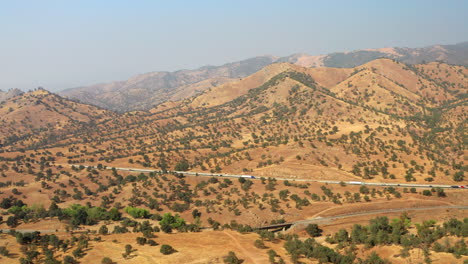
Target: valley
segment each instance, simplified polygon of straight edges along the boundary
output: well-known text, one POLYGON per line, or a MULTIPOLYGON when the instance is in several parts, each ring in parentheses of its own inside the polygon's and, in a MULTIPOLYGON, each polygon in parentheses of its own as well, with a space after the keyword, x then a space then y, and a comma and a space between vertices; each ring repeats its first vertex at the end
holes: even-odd
POLYGON ((466 136, 468 71, 467 67, 435 62, 411 65, 383 57, 352 68, 311 68, 289 63, 268 64, 251 74, 217 83, 191 97, 161 103, 149 110, 117 112, 67 99, 41 89, 14 96, 0 103, 0 204, 2 215, 0 249, 2 262, 47 263, 90 263, 110 258, 111 263, 239 263, 238 258, 247 263, 387 263, 415 263, 445 260, 448 264, 468 260, 465 241, 468 228, 466 177, 466 136), (258 227, 294 222, 288 230, 273 232, 258 227), (42 230, 41 234, 26 231, 42 230))

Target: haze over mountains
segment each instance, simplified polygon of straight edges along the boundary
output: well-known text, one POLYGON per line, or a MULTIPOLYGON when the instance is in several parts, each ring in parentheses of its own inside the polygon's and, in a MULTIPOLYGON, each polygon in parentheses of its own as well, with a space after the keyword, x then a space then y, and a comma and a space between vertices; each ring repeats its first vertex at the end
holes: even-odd
POLYGON ((70 90, 65 92, 88 97, 68 99, 41 89, 23 94, 16 90, 0 93, 3 101, 0 105, 0 140, 4 150, 20 150, 76 144, 88 144, 102 153, 100 159, 125 161, 138 153, 165 153, 168 167, 182 160, 187 160, 191 168, 198 170, 225 170, 241 174, 241 169, 269 175, 280 169, 285 173, 298 173, 297 161, 313 168, 330 169, 336 173, 368 179, 380 174, 382 160, 400 163, 380 175, 386 179, 391 172, 395 175, 406 174, 409 180, 421 180, 431 178, 435 169, 441 168, 446 172, 442 180, 449 182, 463 158, 463 134, 465 130, 468 78, 467 66, 437 62, 410 64, 418 60, 447 60, 455 63, 465 61, 463 49, 468 48, 466 43, 452 46, 437 46, 421 49, 386 49, 333 54, 324 56, 295 55, 283 58, 264 56, 217 67, 213 66, 175 72, 155 72, 138 76, 127 81, 70 90), (432 170, 416 168, 409 175, 403 160, 415 159, 415 163, 431 161, 432 170), (264 153, 266 147, 271 155, 271 162, 263 163, 264 158, 255 155, 264 153), (359 64, 354 67, 324 67, 325 63, 343 64, 359 64), (99 146, 105 143, 118 148, 108 154, 99 146), (239 160, 235 163, 217 161, 217 155, 239 160), (385 56, 391 58, 373 60, 360 64, 370 58, 385 56), (251 157, 246 161, 238 157, 247 154, 251 157), (365 172, 356 170, 356 166, 366 168, 365 172), (144 112, 126 112, 144 108, 144 112), (101 108, 93 105, 101 105, 101 101, 106 104, 101 108), (409 61, 408 65, 397 59, 409 61), (133 148, 125 150, 129 143, 133 148))
POLYGON ((367 50, 361 50, 350 52, 339 52, 326 55, 314 56, 303 54, 295 54, 287 57, 261 56, 237 62, 225 64, 221 66, 207 66, 192 70, 182 70, 174 72, 152 72, 136 76, 127 80, 68 89, 59 93, 60 95, 86 103, 91 104, 111 110, 121 112, 137 110, 147 110, 163 102, 184 99, 200 93, 208 89, 246 77, 273 63, 286 62, 306 67, 323 67, 350 68, 361 65, 378 58, 389 58, 409 64, 415 64, 436 61, 442 61, 449 64, 462 65, 468 65, 468 41, 454 45, 436 45, 423 48, 387 48, 367 50))
POLYGON ((5 92, 1 90, 0 91, 0 102, 2 102, 12 97, 19 95, 23 93, 21 90, 14 88, 15 89, 11 89, 5 92))
POLYGON ((318 264, 432 264, 468 263, 468 37, 468 1, 370 1, 143 1, 24 1, 4 1, 1 6, 0 93, 0 263, 45 264, 180 264, 318 264))

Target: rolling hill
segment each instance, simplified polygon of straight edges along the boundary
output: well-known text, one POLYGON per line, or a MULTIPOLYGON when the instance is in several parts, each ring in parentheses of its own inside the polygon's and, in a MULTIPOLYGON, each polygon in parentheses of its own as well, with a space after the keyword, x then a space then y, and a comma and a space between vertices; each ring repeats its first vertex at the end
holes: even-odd
POLYGON ((438 61, 456 65, 468 66, 468 41, 454 45, 436 45, 423 48, 389 48, 362 50, 350 52, 339 52, 326 55, 314 56, 303 54, 295 54, 285 57, 262 56, 219 66, 207 66, 192 70, 182 70, 174 72, 152 72, 136 76, 125 81, 121 81, 68 89, 59 93, 60 95, 104 108, 120 112, 136 110, 147 110, 160 103, 182 99, 196 95, 205 90, 248 76, 273 63, 280 63, 285 62, 305 67, 324 67, 347 68, 356 67, 379 58, 391 58, 407 64, 417 64, 438 61))
POLYGON ((395 263, 421 262, 421 247, 427 247, 427 259, 436 262, 458 262, 468 258, 464 239, 467 235, 466 190, 452 187, 466 184, 465 174, 468 68, 438 62, 410 65, 390 59, 377 59, 353 68, 311 68, 288 63, 271 64, 244 78, 210 88, 193 97, 160 104, 148 111, 117 113, 66 99, 41 89, 11 97, 0 104, 0 199, 0 228, 10 232, 2 232, 0 241, 1 261, 12 262, 30 257, 38 261, 91 262, 153 263, 155 258, 162 263, 223 263, 229 248, 248 263, 280 262, 285 261, 311 263, 331 258, 348 263, 373 263, 381 257, 395 263), (284 224, 292 228, 282 231, 266 226, 284 224), (424 183, 430 188, 418 188, 401 184, 424 183), (193 174, 168 172, 164 170, 193 171, 193 174), (337 184, 322 183, 315 180, 335 180, 337 184), (177 250, 166 255, 168 244, 177 250), (441 189, 435 184, 450 184, 449 188, 441 189), (246 177, 235 178, 225 174, 242 174, 246 177), (219 176, 205 175, 200 172, 210 172, 219 176), (383 186, 369 185, 379 181, 383 186), (203 242, 194 244, 194 238, 203 242))
MULTIPOLYGON (((101 119, 93 117, 92 129, 74 128, 73 132, 54 141, 42 142, 42 146, 58 146, 70 144, 84 144, 98 152, 99 159, 128 165, 129 159, 150 167, 173 167, 182 160, 186 160, 194 171, 252 172, 257 175, 274 177, 284 175, 330 179, 356 179, 398 181, 431 181, 454 182, 456 172, 460 173, 465 151, 463 142, 466 120, 466 92, 468 71, 466 67, 433 62, 428 64, 407 65, 391 59, 378 59, 354 68, 311 68, 285 63, 272 64, 243 79, 211 88, 194 97, 171 103, 164 103, 148 112, 131 112, 113 116, 102 110, 101 119)), ((9 149, 32 148, 30 141, 17 138, 14 146, 6 144, 9 149)), ((67 109, 58 110, 59 114, 70 111, 68 104, 63 104, 67 109)), ((44 137, 39 130, 37 137, 44 137)), ((8 108, 9 100, 2 109, 8 108)), ((7 123, 11 130, 13 123, 7 123)), ((73 159, 66 162, 77 162, 73 159)))
POLYGON ((182 70, 174 72, 153 72, 139 75, 124 81, 93 85, 93 86, 68 89, 60 92, 60 95, 79 100, 84 103, 93 104, 98 106, 116 111, 123 112, 134 110, 147 110, 160 103, 170 100, 177 100, 195 95, 200 92, 209 88, 247 76, 274 62, 276 58, 269 56, 263 56, 218 66, 207 66, 192 70, 182 70))
POLYGON ((26 142, 31 146, 55 142, 63 136, 83 129, 90 128, 96 123, 102 122, 115 116, 112 112, 88 105, 77 103, 66 99, 42 89, 38 89, 27 93, 22 93, 12 97, 0 103, 0 142, 4 145, 15 145, 17 141, 26 142))

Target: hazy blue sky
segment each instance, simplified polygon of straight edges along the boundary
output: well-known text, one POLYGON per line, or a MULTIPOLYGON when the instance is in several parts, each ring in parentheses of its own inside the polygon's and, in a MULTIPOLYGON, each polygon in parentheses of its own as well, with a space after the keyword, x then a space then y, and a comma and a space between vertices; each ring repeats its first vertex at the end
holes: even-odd
POLYGON ((94 0, 64 1, 34 0, 0 1, 0 89, 5 90, 9 88, 32 89, 40 86, 55 91, 67 88, 114 80, 122 80, 139 73, 154 71, 193 68, 207 64, 216 65, 265 54, 281 56, 302 52, 314 55, 339 51, 395 46, 420 47, 436 44, 453 44, 468 40, 468 1, 391 0, 353 1, 245 0, 182 1, 94 0))

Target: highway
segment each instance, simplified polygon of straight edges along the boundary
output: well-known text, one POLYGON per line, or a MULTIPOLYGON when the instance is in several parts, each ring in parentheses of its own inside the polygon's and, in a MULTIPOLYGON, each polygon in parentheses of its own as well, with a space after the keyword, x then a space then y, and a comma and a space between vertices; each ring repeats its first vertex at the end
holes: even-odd
MULTIPOLYGON (((468 185, 455 185, 433 184, 426 184, 404 183, 388 183, 374 182, 352 181, 342 181, 322 180, 304 179, 282 178, 275 177, 276 180, 302 182, 313 182, 329 184, 363 185, 371 186, 392 187, 421 188, 433 188, 437 187, 442 188, 468 189, 468 185)), ((182 174, 188 176, 215 177, 241 178, 245 178, 255 180, 259 180, 262 178, 251 175, 240 175, 221 173, 194 172, 180 171, 166 171, 166 173, 175 173, 182 174)), ((109 167, 103 166, 104 169, 112 170, 114 169, 120 171, 138 172, 149 173, 153 172, 158 173, 163 173, 163 170, 147 169, 135 168, 113 167, 109 167)), ((90 167, 93 168, 97 168, 94 166, 82 165, 78 165, 67 165, 72 167, 73 166, 78 167, 82 166, 86 168, 90 167)))
POLYGON ((327 217, 316 217, 312 219, 301 220, 291 223, 294 224, 306 224, 314 222, 327 221, 335 220, 345 218, 359 216, 378 214, 389 213, 401 212, 410 211, 426 210, 449 209, 454 209, 467 210, 468 206, 462 205, 454 205, 452 206, 443 206, 421 207, 405 208, 385 209, 362 212, 339 215, 327 217))
POLYGON ((353 213, 332 216, 326 217, 320 217, 320 216, 309 219, 285 223, 268 225, 256 227, 257 230, 268 229, 288 228, 292 226, 297 226, 301 225, 302 226, 313 223, 319 224, 321 223, 323 224, 334 220, 346 218, 350 217, 370 215, 378 214, 393 213, 409 211, 431 210, 444 209, 454 209, 467 210, 468 206, 460 205, 455 205, 451 206, 442 206, 420 207, 401 208, 389 209, 385 209, 369 211, 353 213))

